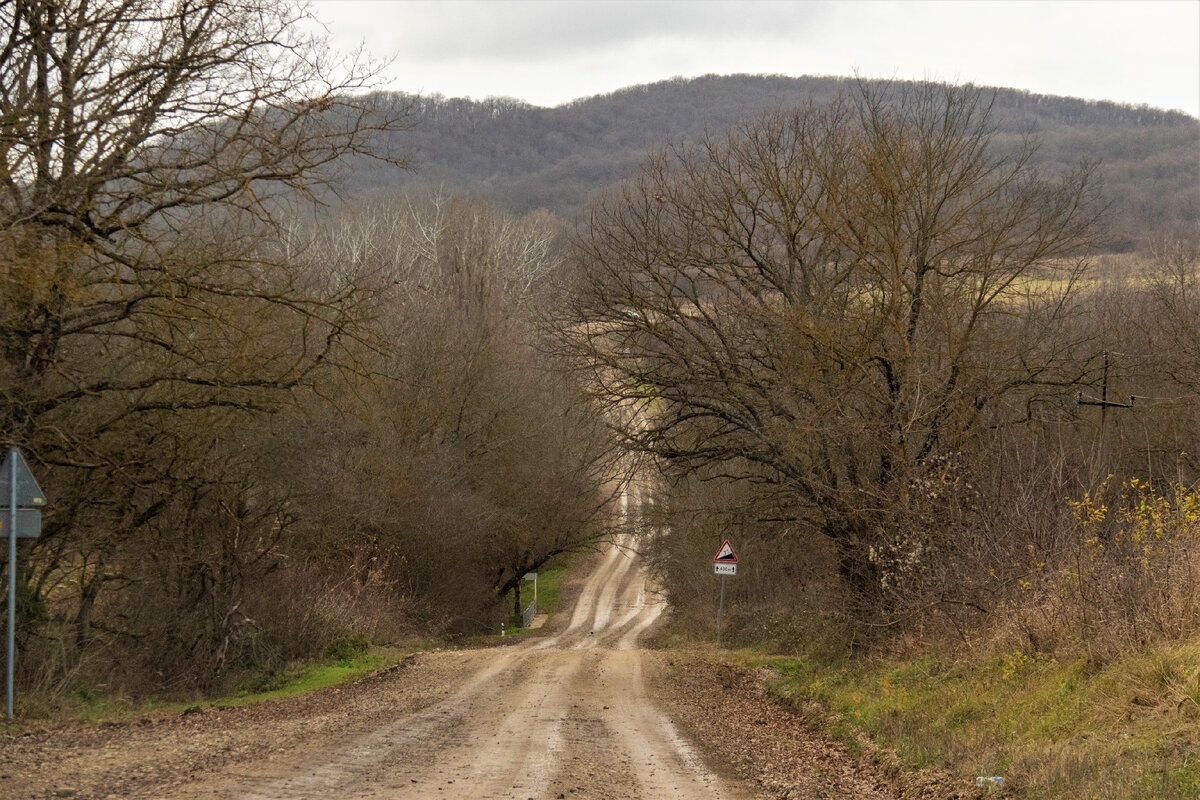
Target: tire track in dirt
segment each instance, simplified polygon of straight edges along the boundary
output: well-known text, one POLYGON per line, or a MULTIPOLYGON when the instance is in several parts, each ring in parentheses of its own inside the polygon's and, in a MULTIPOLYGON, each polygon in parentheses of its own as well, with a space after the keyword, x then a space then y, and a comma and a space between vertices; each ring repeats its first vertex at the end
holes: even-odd
POLYGON ((496 651, 494 659, 468 678, 458 691, 424 711, 407 716, 331 748, 319 762, 291 765, 295 772, 284 774, 285 764, 256 775, 248 770, 221 782, 220 795, 248 800, 313 800, 327 797, 472 799, 477 798, 653 798, 657 800, 740 800, 751 795, 735 790, 710 772, 668 719, 655 709, 647 696, 637 637, 657 620, 664 606, 647 582, 632 536, 616 541, 584 585, 565 631, 541 641, 496 651))

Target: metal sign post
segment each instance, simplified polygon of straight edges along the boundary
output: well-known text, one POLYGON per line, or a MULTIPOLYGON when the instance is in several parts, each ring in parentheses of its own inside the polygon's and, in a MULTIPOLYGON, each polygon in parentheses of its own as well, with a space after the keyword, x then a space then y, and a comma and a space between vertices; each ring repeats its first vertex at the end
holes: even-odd
POLYGON ((8 459, 9 498, 8 532, 9 547, 8 558, 8 569, 9 587, 7 608, 8 614, 7 627, 7 715, 11 720, 14 715, 14 687, 16 603, 16 553, 17 483, 16 448, 11 448, 8 459))
POLYGON ((723 605, 725 590, 725 584, 726 576, 722 575, 720 582, 720 598, 718 611, 717 630, 716 642, 719 647, 721 643, 721 637, 723 610, 723 605))
POLYGON ((538 572, 529 572, 524 574, 523 579, 526 581, 533 581, 533 602, 536 608, 537 598, 537 584, 538 572))
POLYGON ((530 628, 534 619, 537 614, 537 572, 528 572, 523 575, 523 581, 533 581, 533 599, 530 605, 526 608, 522 614, 522 627, 526 628, 530 628))
POLYGON ((723 609, 725 590, 725 581, 728 576, 736 576, 738 558, 727 539, 714 558, 714 574, 721 576, 720 589, 720 597, 718 610, 716 643, 720 647, 723 618, 723 609))
POLYGON ((14 715, 15 631, 16 621, 16 541, 18 537, 35 538, 40 534, 41 518, 40 507, 45 505, 44 495, 17 448, 12 447, 0 471, 0 503, 7 494, 7 513, 0 525, 6 527, 9 547, 8 560, 7 679, 7 716, 11 719, 14 715))

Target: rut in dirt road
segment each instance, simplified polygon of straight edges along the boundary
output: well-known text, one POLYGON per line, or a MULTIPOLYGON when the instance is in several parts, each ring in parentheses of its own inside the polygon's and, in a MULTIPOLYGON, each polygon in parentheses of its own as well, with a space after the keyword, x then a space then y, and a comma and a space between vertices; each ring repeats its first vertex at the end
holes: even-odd
POLYGON ((564 630, 551 637, 514 647, 489 650, 485 664, 442 701, 356 736, 299 764, 284 759, 269 765, 243 764, 239 773, 181 787, 175 798, 235 797, 247 800, 302 800, 333 797, 348 798, 639 798, 646 800, 741 800, 751 797, 710 772, 692 748, 647 697, 638 637, 660 617, 664 605, 648 585, 633 536, 612 543, 598 568, 588 578, 564 630))

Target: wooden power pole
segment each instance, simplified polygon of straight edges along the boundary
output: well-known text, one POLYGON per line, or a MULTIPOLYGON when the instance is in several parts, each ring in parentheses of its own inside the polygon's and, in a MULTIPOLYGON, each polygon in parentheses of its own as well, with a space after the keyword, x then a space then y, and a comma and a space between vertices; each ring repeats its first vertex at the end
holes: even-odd
POLYGON ((1108 378, 1110 363, 1110 353, 1106 349, 1103 353, 1103 365, 1101 395, 1101 399, 1085 398, 1082 392, 1077 392, 1077 405, 1099 406, 1101 410, 1100 431, 1100 462, 1103 468, 1107 463, 1106 430, 1107 408, 1132 408, 1135 400, 1134 396, 1130 394, 1128 403, 1112 401, 1108 400, 1108 378))

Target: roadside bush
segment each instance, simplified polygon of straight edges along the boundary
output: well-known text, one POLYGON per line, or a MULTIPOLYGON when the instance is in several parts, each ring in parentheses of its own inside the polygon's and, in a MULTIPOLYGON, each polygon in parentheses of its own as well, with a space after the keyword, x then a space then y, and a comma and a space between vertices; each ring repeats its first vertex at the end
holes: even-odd
POLYGON ((1106 661, 1132 648, 1143 648, 1155 642, 1186 640, 1200 634, 1200 491, 1174 483, 1159 490, 1136 477, 1115 485, 1109 484, 1068 503, 1074 515, 1071 535, 1050 563, 1032 564, 1028 577, 1020 580, 1011 601, 1014 621, 1026 647, 1047 652, 1083 647, 1091 659, 1106 661))
POLYGON ((714 480, 681 480, 663 491, 648 524, 657 531, 646 547, 649 563, 670 604, 675 628, 701 639, 715 638, 720 582, 713 569, 713 557, 728 538, 740 559, 737 576, 726 580, 722 641, 735 645, 758 645, 786 653, 802 647, 841 650, 847 638, 846 605, 837 580, 837 556, 833 546, 803 534, 794 524, 772 520, 779 512, 742 482, 714 480))

